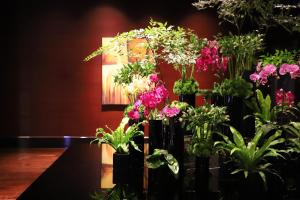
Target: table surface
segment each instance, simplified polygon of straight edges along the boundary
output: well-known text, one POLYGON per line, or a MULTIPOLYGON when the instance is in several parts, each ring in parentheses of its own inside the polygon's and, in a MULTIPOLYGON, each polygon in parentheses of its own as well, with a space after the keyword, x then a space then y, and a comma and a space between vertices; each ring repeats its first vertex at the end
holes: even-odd
MULTIPOLYGON (((58 160, 57 160, 25 191, 21 195, 18 199, 23 200, 58 200, 62 199, 67 200, 73 200, 106 199, 102 197, 106 195, 113 187, 115 191, 130 192, 131 195, 137 192, 137 198, 126 198, 129 199, 147 199, 151 200, 170 199, 185 199, 189 200, 198 199, 215 200, 220 198, 218 176, 218 167, 214 167, 215 163, 211 159, 210 168, 211 177, 210 184, 210 192, 205 194, 198 193, 192 188, 186 187, 182 187, 189 178, 193 179, 194 175, 193 171, 189 172, 188 166, 183 180, 169 181, 173 179, 163 169, 156 171, 152 179, 150 177, 151 170, 147 173, 148 169, 145 167, 143 170, 145 175, 136 175, 140 173, 137 171, 130 174, 131 179, 142 178, 142 185, 136 186, 131 186, 128 190, 128 185, 112 184, 112 161, 110 157, 104 154, 110 154, 111 152, 104 152, 103 147, 101 148, 94 144, 76 144, 69 147, 58 160), (151 189, 152 187, 158 189, 160 193, 156 193, 156 191, 151 189)), ((231 198, 226 198, 231 200, 231 198)))

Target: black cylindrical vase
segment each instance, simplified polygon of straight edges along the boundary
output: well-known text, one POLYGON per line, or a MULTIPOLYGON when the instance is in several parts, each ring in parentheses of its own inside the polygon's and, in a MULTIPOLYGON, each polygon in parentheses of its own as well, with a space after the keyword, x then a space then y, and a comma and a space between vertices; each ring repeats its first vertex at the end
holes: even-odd
POLYGON ((130 154, 124 154, 114 153, 113 156, 113 183, 116 184, 128 184, 130 181, 130 170, 131 172, 130 154))
MULTIPOLYGON (((230 121, 229 124, 234 127, 239 131, 245 136, 252 136, 255 131, 255 122, 254 118, 250 118, 244 119, 245 116, 253 114, 253 111, 244 103, 243 98, 234 96, 226 96, 214 95, 212 98, 212 103, 218 106, 223 106, 227 107, 227 113, 230 117, 230 121)), ((226 134, 229 132, 229 128, 224 126, 223 130, 226 134)))
MULTIPOLYGON (((141 136, 134 137, 133 140, 137 146, 138 146, 141 151, 141 152, 136 150, 130 145, 129 149, 130 153, 131 161, 133 164, 133 166, 139 167, 143 167, 144 165, 144 135, 139 135, 141 136)), ((130 119, 128 125, 131 126, 135 124, 138 124, 139 122, 138 120, 134 120, 130 119)), ((144 127, 141 123, 138 127, 139 130, 144 132, 144 127)))
POLYGON ((196 167, 195 172, 195 188, 196 192, 201 193, 208 193, 209 189, 209 157, 196 157, 195 166, 196 167))
POLYGON ((181 102, 185 102, 189 104, 191 106, 195 107, 195 103, 196 95, 194 94, 181 94, 179 97, 179 101, 181 102))
POLYGON ((152 154, 155 148, 156 149, 162 149, 163 147, 163 127, 162 120, 149 120, 149 154, 152 154))

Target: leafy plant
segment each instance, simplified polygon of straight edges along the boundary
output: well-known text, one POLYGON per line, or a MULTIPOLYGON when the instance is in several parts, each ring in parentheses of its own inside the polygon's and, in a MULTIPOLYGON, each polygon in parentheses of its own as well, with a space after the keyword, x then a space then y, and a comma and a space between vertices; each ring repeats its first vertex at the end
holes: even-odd
POLYGON ((289 134, 289 137, 287 139, 289 146, 288 151, 291 153, 300 153, 300 122, 290 122, 289 124, 283 125, 283 129, 289 134))
POLYGON ((212 104, 205 104, 205 105, 195 108, 190 107, 187 111, 183 113, 181 117, 182 125, 188 130, 194 132, 192 137, 191 142, 188 147, 188 152, 193 155, 201 157, 207 157, 211 155, 213 151, 213 134, 217 129, 218 125, 225 122, 229 120, 229 116, 226 113, 226 107, 219 107, 212 104))
POLYGON ((300 24, 300 20, 299 15, 295 15, 293 11, 299 9, 299 4, 286 2, 287 1, 275 0, 253 0, 249 1, 245 0, 199 0, 193 4, 197 9, 201 10, 209 8, 216 8, 217 10, 218 16, 222 23, 227 22, 233 25, 236 29, 239 34, 247 24, 248 28, 250 23, 254 29, 258 29, 262 31, 267 31, 270 27, 281 26, 290 32, 295 31, 299 31, 300 24), (282 1, 285 4, 281 4, 282 1))
POLYGON ((191 78, 186 80, 181 79, 177 80, 174 84, 173 90, 174 94, 178 95, 185 94, 194 94, 198 93, 199 89, 199 85, 197 81, 195 79, 191 78))
POLYGON ((153 154, 147 156, 146 159, 146 163, 147 167, 152 169, 156 169, 162 166, 167 165, 175 177, 177 177, 179 172, 179 165, 178 161, 174 158, 172 154, 168 153, 168 151, 167 150, 159 149, 154 149, 154 150, 153 154))
POLYGON ((255 33, 251 33, 246 35, 231 35, 221 37, 221 36, 218 37, 218 41, 220 45, 221 51, 222 54, 230 58, 228 64, 229 79, 233 79, 242 76, 242 73, 246 70, 252 70, 256 61, 256 54, 263 49, 263 39, 264 35, 255 33))
POLYGON ((125 127, 128 123, 129 119, 128 117, 124 117, 121 122, 117 129, 113 131, 108 127, 107 127, 110 131, 110 133, 106 132, 105 132, 103 128, 97 128, 96 131, 96 137, 98 137, 91 142, 91 143, 96 142, 98 142, 98 144, 105 143, 111 146, 117 153, 124 154, 128 154, 129 152, 129 145, 131 145, 135 150, 140 151, 141 151, 138 147, 133 140, 134 137, 139 136, 144 134, 143 132, 139 130, 139 125, 142 123, 133 124, 135 125, 129 126, 125 131, 125 127))
POLYGON ((141 77, 146 77, 155 72, 156 66, 153 64, 148 62, 144 63, 140 62, 135 62, 135 63, 124 65, 114 76, 114 83, 125 86, 126 85, 130 84, 134 75, 138 75, 141 77))
POLYGON ((238 77, 234 79, 224 79, 224 81, 220 83, 215 83, 212 92, 213 94, 217 94, 223 96, 227 96, 225 95, 231 96, 235 96, 245 98, 245 99, 248 98, 253 95, 253 90, 252 92, 253 85, 242 78, 240 77, 238 77))
POLYGON ((235 128, 230 126, 230 129, 234 140, 229 139, 229 137, 221 133, 217 133, 223 138, 223 141, 219 141, 215 142, 214 146, 220 150, 224 150, 226 152, 230 154, 230 158, 233 162, 237 164, 237 169, 236 169, 230 173, 233 174, 243 172, 246 179, 250 173, 258 173, 262 179, 266 188, 267 181, 266 178, 266 173, 270 173, 280 177, 275 171, 270 168, 272 164, 268 160, 268 158, 279 158, 277 157, 285 158, 282 154, 282 150, 277 149, 276 145, 283 143, 285 139, 281 137, 282 131, 278 130, 273 134, 267 137, 266 134, 261 128, 257 130, 254 137, 246 144, 241 133, 236 130, 235 128))
POLYGON ((255 118, 256 123, 256 127, 260 127, 264 125, 266 125, 265 127, 269 129, 273 127, 273 129, 278 129, 278 128, 282 129, 286 126, 288 122, 286 123, 281 124, 277 123, 277 119, 279 115, 287 113, 291 116, 295 116, 295 114, 293 114, 299 110, 296 107, 290 106, 283 105, 285 104, 273 106, 272 108, 270 95, 266 95, 266 97, 264 97, 262 92, 258 89, 256 91, 256 97, 252 97, 249 101, 245 101, 246 104, 253 110, 255 118))
POLYGON ((107 191, 96 191, 91 195, 91 199, 96 200, 124 200, 122 199, 131 200, 138 200, 138 197, 134 192, 130 191, 129 186, 126 184, 121 184, 123 185, 117 184, 115 186, 107 191))
POLYGON ((293 64, 297 62, 296 58, 297 56, 297 51, 293 50, 294 51, 288 51, 287 49, 281 50, 279 50, 277 49, 274 54, 269 54, 269 53, 265 55, 261 55, 260 57, 260 61, 261 61, 263 66, 267 65, 268 64, 272 64, 278 67, 282 64, 285 63, 289 64, 293 64))

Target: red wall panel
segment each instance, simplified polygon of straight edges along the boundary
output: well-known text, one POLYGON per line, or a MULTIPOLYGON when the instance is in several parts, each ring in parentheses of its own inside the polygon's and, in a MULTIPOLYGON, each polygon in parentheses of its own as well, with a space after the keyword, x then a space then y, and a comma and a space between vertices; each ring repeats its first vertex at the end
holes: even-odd
MULTIPOLYGON (((18 74, 15 80, 19 83, 18 92, 18 112, 15 116, 19 132, 4 133, 9 135, 54 136, 70 135, 75 136, 93 136, 96 128, 106 125, 115 128, 122 117, 122 111, 101 110, 101 60, 100 56, 88 62, 81 61, 100 45, 101 37, 113 36, 120 32, 128 31, 131 29, 145 27, 151 17, 178 25, 194 29, 199 36, 211 38, 218 30, 216 19, 211 13, 201 13, 195 10, 178 14, 177 18, 168 18, 166 14, 162 15, 158 13, 146 14, 136 18, 129 16, 130 9, 125 7, 120 8, 108 5, 96 5, 77 14, 72 13, 66 9, 43 8, 43 11, 33 13, 31 17, 20 19, 17 37, 18 45, 14 52, 18 63, 18 74)), ((180 77, 169 65, 160 65, 161 75, 171 93, 174 81, 180 77)), ((214 77, 210 74, 196 74, 202 88, 211 88, 214 77)), ((197 97, 197 104, 202 103, 201 98, 197 97)), ((171 99, 178 99, 172 93, 171 99)))

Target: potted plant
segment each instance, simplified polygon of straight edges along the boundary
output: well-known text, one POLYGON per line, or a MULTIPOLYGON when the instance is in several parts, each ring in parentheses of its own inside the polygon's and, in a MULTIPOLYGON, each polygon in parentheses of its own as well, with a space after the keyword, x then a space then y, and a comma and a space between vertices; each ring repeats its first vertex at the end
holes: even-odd
POLYGON ((128 117, 124 117, 119 125, 114 131, 107 127, 110 131, 110 133, 101 128, 96 129, 96 138, 91 143, 97 142, 99 145, 103 143, 110 145, 115 151, 113 155, 113 183, 125 183, 129 181, 131 166, 130 159, 130 154, 129 147, 131 146, 137 151, 142 151, 135 143, 133 139, 136 137, 145 134, 139 130, 139 124, 135 124, 126 128, 126 126, 128 123, 129 119, 128 117))
POLYGON ((250 75, 250 80, 254 82, 258 88, 262 90, 265 95, 270 94, 271 96, 273 106, 275 103, 275 91, 281 88, 285 90, 290 90, 295 93, 295 79, 300 77, 300 65, 297 56, 297 51, 290 51, 286 50, 276 50, 275 53, 271 54, 262 55, 260 58, 258 63, 256 67, 256 71, 250 75))
POLYGON ((226 108, 208 104, 204 104, 206 105, 194 108, 189 108, 181 117, 183 125, 187 130, 191 130, 193 133, 192 138, 189 145, 187 149, 190 154, 196 157, 196 190, 203 192, 208 192, 209 172, 209 160, 210 156, 214 153, 214 134, 220 124, 225 122, 229 120, 228 115, 226 115, 226 108))
POLYGON ((232 139, 222 133, 218 133, 223 139, 223 141, 216 141, 214 145, 219 151, 222 150, 226 152, 230 159, 234 164, 235 169, 230 173, 232 174, 243 173, 246 180, 245 184, 242 182, 240 182, 240 199, 253 199, 259 192, 263 197, 263 188, 267 189, 267 175, 275 175, 281 180, 280 176, 271 168, 272 164, 270 161, 271 158, 285 158, 282 154, 283 150, 279 150, 277 147, 278 144, 285 142, 285 140, 282 136, 282 132, 278 130, 273 134, 269 135, 261 128, 257 129, 253 138, 252 138, 246 143, 241 133, 234 128, 235 127, 229 126, 232 134, 232 139), (259 185, 261 181, 264 185, 259 185), (249 187, 252 190, 248 190, 249 187), (260 177, 260 179, 256 178, 260 177))

